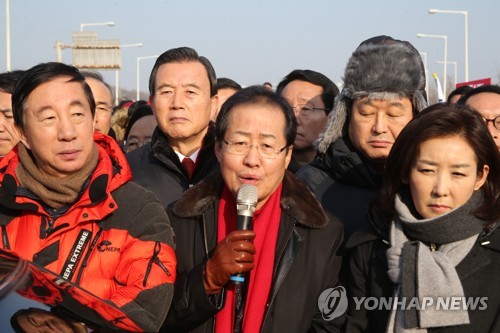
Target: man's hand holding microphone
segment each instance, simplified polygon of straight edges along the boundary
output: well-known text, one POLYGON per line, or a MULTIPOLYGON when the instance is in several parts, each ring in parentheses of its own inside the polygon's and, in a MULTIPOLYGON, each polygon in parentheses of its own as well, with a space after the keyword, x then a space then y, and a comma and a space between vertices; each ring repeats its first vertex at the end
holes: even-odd
POLYGON ((245 282, 245 273, 254 268, 254 260, 255 248, 252 242, 256 235, 252 230, 252 219, 258 199, 257 190, 255 186, 247 184, 243 184, 238 191, 237 198, 237 223, 236 230, 227 235, 222 241, 218 243, 211 256, 206 263, 204 273, 204 286, 207 294, 217 294, 230 280, 237 284, 245 282))

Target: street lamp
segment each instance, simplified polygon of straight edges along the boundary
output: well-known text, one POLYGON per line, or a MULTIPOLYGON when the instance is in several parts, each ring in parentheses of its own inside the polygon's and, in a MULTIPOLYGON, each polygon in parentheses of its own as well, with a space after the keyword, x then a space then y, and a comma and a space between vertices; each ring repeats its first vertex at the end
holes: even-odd
POLYGON ((80 32, 82 32, 84 27, 87 26, 104 26, 106 25, 111 27, 115 25, 115 23, 111 21, 110 22, 94 23, 81 23, 80 26, 80 32))
MULTIPOLYGON (((119 69, 116 69, 115 82, 115 105, 118 105, 119 93, 119 69)), ((142 47, 143 45, 143 43, 136 43, 132 44, 126 44, 120 45, 120 48, 133 47, 142 47)))
POLYGON ((427 94, 429 94, 428 87, 428 74, 427 57, 427 52, 418 52, 423 56, 424 60, 424 71, 426 80, 425 85, 425 90, 427 94))
POLYGON ((6 71, 10 71, 11 69, 11 61, 10 40, 10 0, 6 0, 6 71))
POLYGON ((468 53, 468 11, 462 10, 446 10, 434 9, 430 9, 428 10, 429 14, 441 13, 450 14, 459 14, 464 15, 465 19, 465 81, 468 82, 469 80, 468 71, 469 73, 468 66, 469 68, 468 53))
MULTIPOLYGON (((116 24, 112 21, 108 21, 110 22, 92 23, 81 23, 80 26, 80 32, 82 32, 84 27, 89 26, 107 26, 112 27, 116 24)), ((118 94, 119 90, 118 85, 118 68, 116 71, 116 75, 115 98, 115 104, 117 104, 118 98, 118 94)))
MULTIPOLYGON (((457 78, 457 62, 455 61, 448 61, 447 64, 455 65, 454 66, 454 74, 455 82, 454 87, 456 87, 457 81, 458 83, 457 78)), ((444 64, 444 61, 436 61, 436 63, 440 64, 444 64)))
POLYGON ((140 98, 140 61, 146 59, 155 59, 159 57, 159 55, 152 55, 154 56, 149 56, 137 57, 137 66, 136 75, 137 73, 136 80, 136 100, 139 100, 140 98))
POLYGON ((446 94, 447 86, 446 88, 447 82, 447 65, 446 67, 447 59, 447 40, 448 36, 446 35, 441 35, 421 34, 417 34, 418 39, 419 38, 443 38, 445 43, 444 48, 444 59, 443 70, 444 74, 443 85, 444 85, 443 92, 444 96, 448 96, 446 94))

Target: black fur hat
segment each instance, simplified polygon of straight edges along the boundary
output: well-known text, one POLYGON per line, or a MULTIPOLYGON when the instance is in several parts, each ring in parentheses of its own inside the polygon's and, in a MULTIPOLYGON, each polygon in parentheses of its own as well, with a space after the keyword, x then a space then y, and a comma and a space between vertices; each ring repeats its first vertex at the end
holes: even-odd
POLYGON ((376 99, 399 99, 403 97, 409 97, 412 102, 414 112, 419 112, 427 106, 425 88, 425 70, 419 52, 409 42, 396 40, 389 36, 377 36, 362 42, 353 53, 347 64, 344 75, 344 86, 341 93, 336 98, 333 110, 329 115, 329 119, 324 131, 319 137, 317 143, 318 150, 323 153, 328 149, 329 145, 344 134, 347 116, 351 111, 348 107, 355 98, 366 97, 376 99))

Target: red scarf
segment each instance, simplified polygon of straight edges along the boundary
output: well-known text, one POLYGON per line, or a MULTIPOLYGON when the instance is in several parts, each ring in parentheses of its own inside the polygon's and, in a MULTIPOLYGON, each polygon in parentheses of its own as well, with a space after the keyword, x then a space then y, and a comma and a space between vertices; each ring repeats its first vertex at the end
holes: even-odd
MULTIPOLYGON (((276 244, 281 216, 281 208, 280 204, 282 185, 280 185, 269 198, 262 208, 255 212, 253 219, 253 230, 257 234, 253 242, 256 252, 254 258, 255 268, 251 270, 242 328, 244 333, 260 332, 272 283, 276 244)), ((237 216, 235 199, 225 186, 219 203, 218 218, 218 230, 217 241, 219 242, 235 229, 237 216)), ((233 332, 235 315, 234 300, 234 286, 230 282, 226 287, 226 300, 224 306, 220 312, 216 314, 215 333, 228 333, 233 332)))

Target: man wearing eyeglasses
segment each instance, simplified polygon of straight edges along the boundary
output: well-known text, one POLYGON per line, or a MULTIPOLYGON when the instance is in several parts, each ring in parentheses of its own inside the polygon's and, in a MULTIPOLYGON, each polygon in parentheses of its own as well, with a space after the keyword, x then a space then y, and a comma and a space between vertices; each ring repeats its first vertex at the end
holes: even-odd
POLYGON ((113 102, 113 92, 111 88, 104 80, 101 74, 97 72, 87 71, 81 71, 82 75, 85 77, 85 81, 90 87, 96 103, 96 107, 94 119, 94 130, 113 137, 115 139, 114 131, 111 130, 111 122, 113 102))
POLYGON ((168 213, 176 235, 178 268, 174 300, 162 332, 333 332, 338 331, 341 319, 325 320, 318 306, 318 299, 322 292, 337 285, 341 258, 336 254, 342 239, 342 226, 338 220, 329 219, 311 193, 287 168, 291 159, 296 130, 296 121, 292 109, 284 99, 262 86, 254 86, 240 90, 225 102, 217 118, 215 152, 220 164, 220 172, 210 176, 190 189, 175 203, 169 207, 168 213), (254 230, 236 230, 236 195, 243 184, 253 184, 257 190, 256 210, 252 221, 254 230), (240 273, 246 273, 242 295, 229 279, 240 273))
POLYGON ((338 88, 331 80, 321 73, 310 70, 294 70, 285 77, 278 85, 276 92, 284 98, 293 107, 297 122, 297 135, 293 147, 292 159, 288 169, 295 173, 299 168, 308 164, 313 160, 316 155, 316 150, 313 144, 326 125, 328 115, 333 108, 334 98, 339 92, 338 88))
POLYGON ((494 85, 483 85, 472 90, 465 95, 459 100, 459 104, 464 104, 472 108, 482 115, 482 117, 500 152, 500 86, 494 85))

